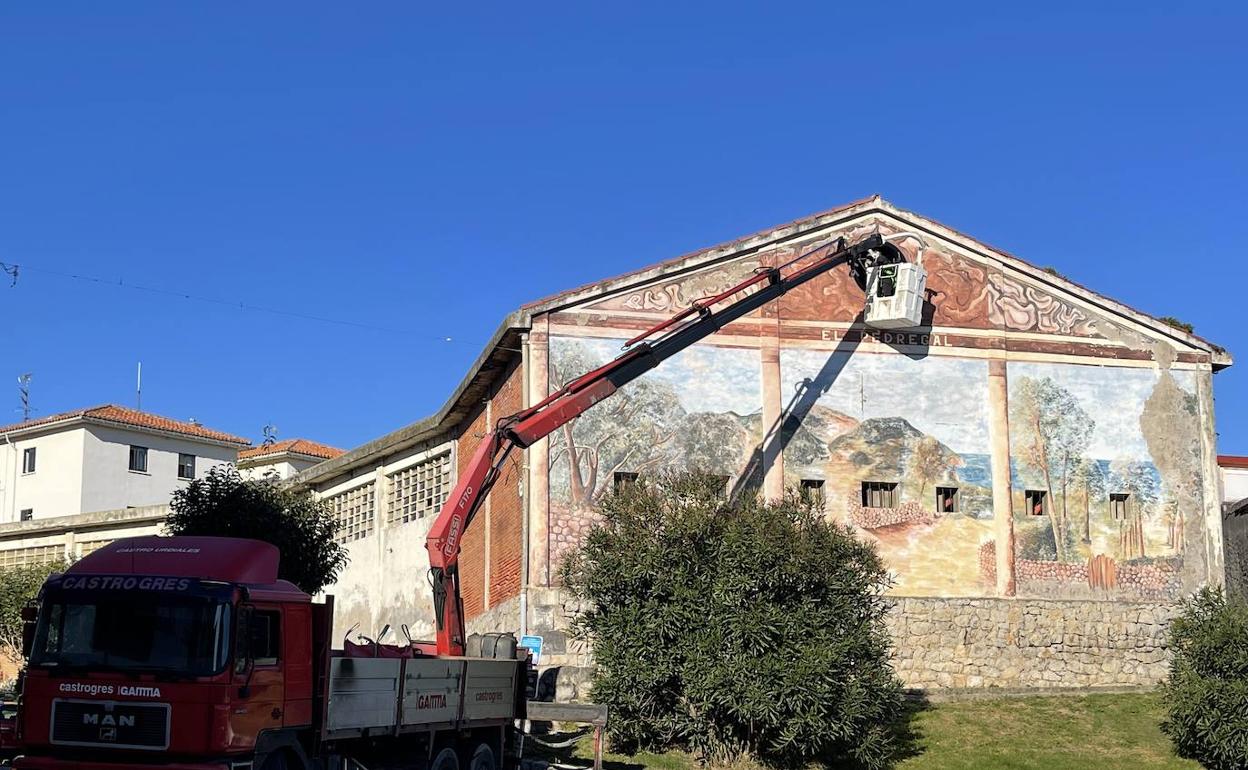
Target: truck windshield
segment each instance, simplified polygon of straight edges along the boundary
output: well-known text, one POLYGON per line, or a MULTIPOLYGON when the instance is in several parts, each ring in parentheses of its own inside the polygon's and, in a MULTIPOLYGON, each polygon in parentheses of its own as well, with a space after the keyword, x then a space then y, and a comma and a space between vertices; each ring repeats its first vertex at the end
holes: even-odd
POLYGON ((230 606, 228 602, 204 597, 176 597, 153 595, 66 595, 45 598, 41 612, 31 657, 31 666, 161 672, 198 676, 215 675, 224 669, 229 652, 230 606))

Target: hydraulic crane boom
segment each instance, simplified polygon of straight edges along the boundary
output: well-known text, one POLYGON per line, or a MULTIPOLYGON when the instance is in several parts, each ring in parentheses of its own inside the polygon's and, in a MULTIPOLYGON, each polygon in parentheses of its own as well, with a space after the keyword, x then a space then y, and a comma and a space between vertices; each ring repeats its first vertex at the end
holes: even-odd
POLYGON ((869 267, 902 260, 901 253, 880 234, 872 234, 849 246, 843 238, 817 247, 782 266, 760 268, 750 278, 714 296, 694 302, 690 308, 628 340, 621 356, 569 383, 539 403, 499 421, 494 430, 483 439, 440 512, 427 537, 436 624, 436 648, 438 655, 463 655, 466 636, 458 577, 458 561, 462 536, 492 486, 511 449, 532 445, 668 358, 801 285, 839 265, 849 263, 854 280, 863 288, 869 267), (803 268, 785 272, 791 265, 832 246, 833 250, 803 268))

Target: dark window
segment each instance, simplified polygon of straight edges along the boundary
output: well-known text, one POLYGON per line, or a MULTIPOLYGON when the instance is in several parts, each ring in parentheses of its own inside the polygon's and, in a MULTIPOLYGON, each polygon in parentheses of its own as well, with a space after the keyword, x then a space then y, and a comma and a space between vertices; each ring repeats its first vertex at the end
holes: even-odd
POLYGON ((613 476, 613 490, 618 493, 624 490, 624 488, 637 482, 640 474, 628 472, 615 472, 613 476))
POLYGON ((864 481, 861 486, 862 506, 876 508, 897 508, 897 489, 898 485, 896 482, 864 481))
POLYGON ((1126 493, 1111 493, 1109 496, 1110 510, 1113 520, 1126 520, 1128 517, 1130 494, 1126 493))
POLYGON ((180 453, 178 457, 178 478, 183 479, 195 479, 195 465, 196 457, 192 454, 180 453))
POLYGON ((280 657, 280 612, 272 610, 256 610, 244 607, 240 614, 240 628, 243 632, 239 637, 240 644, 245 643, 245 647, 239 650, 236 659, 236 670, 240 671, 245 670, 246 659, 249 655, 256 666, 269 666, 276 665, 280 657))
POLYGON ((799 492, 802 500, 807 503, 822 504, 825 499, 825 480, 821 479, 802 479, 800 482, 799 492))
POLYGON ((20 521, 31 521, 33 518, 33 509, 22 509, 20 512, 20 521))
POLYGON ((31 447, 24 449, 23 456, 23 461, 22 472, 25 474, 34 473, 36 469, 36 448, 31 447))
POLYGON ((148 469, 148 449, 145 447, 135 446, 131 445, 129 452, 129 471, 142 472, 146 473, 148 469))
POLYGON ((1048 511, 1047 492, 1038 490, 1026 490, 1024 494, 1024 499, 1026 511, 1028 515, 1037 516, 1047 515, 1048 511))
POLYGON ((715 488, 718 493, 727 496, 729 489, 729 482, 731 481, 731 477, 726 475, 717 475, 712 477, 715 481, 716 485, 715 488))
POLYGON ((959 511, 960 506, 959 491, 958 487, 937 487, 936 492, 936 501, 937 511, 941 513, 950 513, 959 511))

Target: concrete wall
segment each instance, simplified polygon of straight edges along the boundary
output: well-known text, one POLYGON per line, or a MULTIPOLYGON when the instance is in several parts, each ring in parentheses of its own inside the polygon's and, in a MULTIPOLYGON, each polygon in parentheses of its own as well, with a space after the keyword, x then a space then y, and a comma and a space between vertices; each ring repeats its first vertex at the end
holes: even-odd
POLYGON ((0 443, 0 522, 17 522, 22 509, 32 509, 34 518, 44 518, 82 512, 82 475, 80 471, 83 464, 85 429, 78 428, 28 437, 17 438, 10 443, 0 443), (22 474, 23 451, 32 447, 36 449, 36 469, 34 473, 22 474))
POLYGON ((93 425, 85 429, 83 460, 81 475, 83 485, 81 511, 107 510, 132 506, 160 505, 168 502, 173 491, 186 485, 187 481, 178 478, 178 454, 185 453, 196 456, 195 477, 202 477, 213 466, 235 462, 238 447, 216 445, 188 439, 93 425), (146 472, 128 471, 130 445, 148 447, 148 464, 146 472))
POLYGON ((350 561, 335 583, 324 590, 325 594, 333 595, 336 603, 334 634, 338 643, 350 628, 372 637, 388 623, 398 638, 400 626, 406 624, 415 638, 431 638, 433 628, 432 596, 427 581, 429 565, 424 541, 433 520, 430 516, 406 522, 392 520, 390 510, 394 495, 393 475, 448 453, 454 457, 458 450, 455 441, 444 441, 420 445, 377 460, 374 464, 318 486, 313 492, 323 500, 371 485, 375 491, 371 535, 346 543, 350 561))

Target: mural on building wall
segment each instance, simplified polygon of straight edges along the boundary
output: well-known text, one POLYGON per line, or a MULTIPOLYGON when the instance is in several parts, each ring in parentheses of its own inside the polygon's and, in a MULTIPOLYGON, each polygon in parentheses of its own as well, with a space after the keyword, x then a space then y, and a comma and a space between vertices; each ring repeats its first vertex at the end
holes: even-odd
POLYGON ((912 596, 973 596, 985 593, 978 574, 978 550, 991 536, 992 501, 987 416, 987 362, 977 360, 930 356, 916 360, 901 355, 793 350, 781 351, 782 379, 794 393, 784 431, 785 485, 822 479, 827 515, 855 527, 862 536, 874 542, 894 575, 893 593, 912 596))
MULTIPOLYGON (((1017 362, 1009 364, 1009 388, 1016 579, 1020 593, 1059 596, 1127 596, 1135 598, 1174 598, 1183 590, 1185 546, 1190 538, 1203 539, 1200 430, 1194 374, 1184 371, 1017 362)), ((987 543, 980 562, 985 582, 995 582, 994 543, 987 543)), ((1203 565, 1187 565, 1202 574, 1203 565)))
MULTIPOLYGON (((552 558, 557 562, 594 522, 593 508, 600 497, 611 490, 616 473, 643 473, 672 469, 697 469, 727 477, 730 484, 740 475, 753 448, 761 442, 761 386, 758 351, 699 344, 679 354, 550 436, 550 509, 552 558)), ((622 340, 551 336, 549 346, 549 380, 552 390, 617 356, 622 340)))
MULTIPOLYGON (((1104 339, 1106 330, 1115 328, 1113 323, 1038 287, 957 253, 930 236, 920 258, 926 270, 931 325, 967 328, 993 328, 1104 339)), ((722 291, 746 278, 761 265, 781 265, 816 247, 841 236, 852 242, 874 232, 897 233, 900 229, 896 223, 884 218, 875 218, 828 233, 802 246, 782 246, 760 254, 702 269, 593 303, 585 308, 600 311, 649 311, 664 315, 688 308, 693 301, 722 291)), ((850 278, 846 267, 837 268, 790 292, 782 301, 782 319, 842 322, 853 322, 862 308, 862 293, 850 278)), ((920 257, 919 245, 912 238, 895 241, 911 261, 920 257)))

